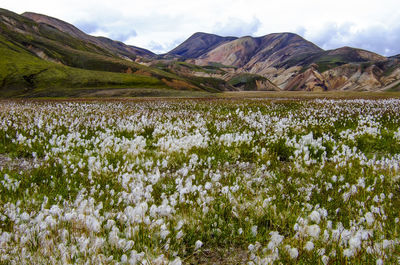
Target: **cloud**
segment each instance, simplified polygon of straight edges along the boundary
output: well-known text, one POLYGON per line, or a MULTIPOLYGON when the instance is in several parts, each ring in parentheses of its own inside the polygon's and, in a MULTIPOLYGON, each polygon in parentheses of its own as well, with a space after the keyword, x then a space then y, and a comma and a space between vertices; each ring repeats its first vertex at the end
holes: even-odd
POLYGON ((98 36, 104 36, 116 40, 124 42, 133 37, 137 36, 136 30, 132 28, 132 25, 129 20, 124 18, 117 14, 114 14, 111 16, 104 17, 100 19, 92 18, 87 17, 85 20, 78 21, 74 23, 76 27, 88 34, 98 36))
POLYGON ((240 37, 250 35, 252 35, 257 32, 261 24, 260 20, 256 17, 254 17, 249 21, 244 21, 241 19, 237 18, 229 17, 227 21, 223 22, 224 23, 219 22, 214 25, 213 33, 224 36, 233 36, 240 37))
POLYGON ((364 49, 371 50, 383 55, 393 55, 400 54, 400 45, 399 47, 400 39, 400 26, 389 28, 382 25, 363 29, 362 29, 352 36, 352 42, 355 47, 359 47, 364 49))
POLYGON ((400 26, 391 26, 391 27, 381 24, 370 25, 366 27, 361 27, 349 22, 339 24, 331 22, 325 24, 322 28, 314 32, 306 31, 305 37, 312 41, 324 49, 333 49, 345 46, 349 46, 363 49, 375 52, 382 55, 388 56, 398 54, 400 54, 400 47, 398 44, 400 41, 400 26))
POLYGON ((136 30, 127 28, 120 31, 114 31, 116 30, 109 32, 109 34, 110 38, 116 40, 124 42, 128 40, 132 37, 133 37, 137 36, 136 30))
POLYGON ((89 21, 77 21, 74 26, 75 26, 84 32, 88 34, 90 34, 98 30, 99 30, 99 25, 93 22, 89 21))

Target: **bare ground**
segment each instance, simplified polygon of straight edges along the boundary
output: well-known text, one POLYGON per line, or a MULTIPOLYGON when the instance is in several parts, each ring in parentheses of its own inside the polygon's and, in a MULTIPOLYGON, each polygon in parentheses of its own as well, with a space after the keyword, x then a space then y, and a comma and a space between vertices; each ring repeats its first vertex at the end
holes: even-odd
POLYGON ((40 161, 38 161, 32 158, 12 158, 4 154, 0 154, 0 169, 3 168, 7 168, 11 170, 24 171, 28 171, 34 168, 36 164, 40 164, 40 161))
POLYGON ((193 255, 193 256, 184 261, 185 264, 208 265, 215 264, 224 265, 228 265, 245 264, 249 261, 248 257, 248 253, 246 250, 232 247, 228 249, 206 249, 193 255))

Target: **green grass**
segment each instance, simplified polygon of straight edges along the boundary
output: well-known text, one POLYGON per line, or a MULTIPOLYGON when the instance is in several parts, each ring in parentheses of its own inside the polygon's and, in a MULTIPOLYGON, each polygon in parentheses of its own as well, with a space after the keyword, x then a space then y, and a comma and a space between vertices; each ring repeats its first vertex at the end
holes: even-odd
POLYGON ((33 95, 47 91, 51 93, 55 96, 56 92, 65 88, 100 87, 128 87, 151 88, 164 88, 167 86, 157 78, 147 76, 131 74, 116 73, 100 71, 93 71, 75 68, 70 67, 42 60, 9 42, 5 41, 3 37, 0 37, 0 52, 2 59, 0 62, 0 89, 2 97, 13 96, 26 96, 33 95))
POLYGON ((251 74, 247 73, 243 73, 235 76, 228 81, 229 84, 237 88, 239 88, 246 91, 257 90, 257 86, 256 82, 259 81, 268 81, 268 79, 259 75, 251 74))

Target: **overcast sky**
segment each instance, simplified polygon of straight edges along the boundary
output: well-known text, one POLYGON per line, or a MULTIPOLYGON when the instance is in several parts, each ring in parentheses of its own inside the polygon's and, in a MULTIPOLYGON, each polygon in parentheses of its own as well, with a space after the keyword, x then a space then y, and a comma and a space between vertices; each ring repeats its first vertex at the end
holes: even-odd
POLYGON ((400 0, 337 0, 333 1, 315 0, 281 0, 275 1, 263 0, 139 0, 27 0, 2 0, 0 7, 19 13, 30 11, 55 17, 73 24, 88 34, 108 37, 158 53, 168 52, 197 31, 212 33, 224 36, 242 36, 246 35, 259 36, 277 32, 294 32, 313 42, 324 49, 330 49, 349 46, 370 50, 386 56, 400 54, 400 0))

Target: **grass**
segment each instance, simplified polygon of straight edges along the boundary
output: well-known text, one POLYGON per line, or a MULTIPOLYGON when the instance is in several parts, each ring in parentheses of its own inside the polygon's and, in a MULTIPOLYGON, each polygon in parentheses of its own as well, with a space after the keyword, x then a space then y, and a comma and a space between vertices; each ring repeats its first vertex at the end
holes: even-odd
POLYGON ((20 161, 29 159, 33 166, 23 170, 0 164, 0 236, 2 243, 0 263, 41 263, 92 262, 110 264, 131 259, 152 262, 205 264, 209 263, 234 264, 249 262, 260 263, 270 259, 286 264, 324 264, 328 257, 330 264, 374 264, 382 258, 387 263, 395 263, 399 257, 398 207, 400 132, 399 99, 334 100, 306 99, 266 100, 215 98, 211 99, 146 99, 124 100, 115 99, 39 100, 0 100, 0 155, 20 161))
MULTIPOLYGON (((45 61, 34 56, 30 53, 14 44, 6 40, 1 35, 0 40, 0 54, 2 54, 2 60, 0 63, 0 80, 2 80, 0 87, 2 97, 37 97, 90 96, 95 93, 100 94, 118 96, 171 96, 178 95, 187 96, 187 92, 172 92, 174 89, 175 75, 169 74, 173 77, 165 76, 163 72, 159 72, 155 70, 148 76, 145 71, 141 74, 132 74, 89 70, 76 68, 45 61), (172 85, 172 89, 165 91, 161 90, 168 88, 172 85), (135 87, 140 90, 134 91, 135 87)), ((224 82, 216 79, 199 77, 192 80, 192 84, 180 81, 184 87, 186 83, 189 91, 193 89, 195 83, 207 90, 214 92, 219 91, 214 87, 222 86, 224 82)), ((202 94, 197 92, 192 95, 202 94)), ((107 63, 102 65, 106 67, 107 63)))
POLYGON ((257 75, 253 74, 243 73, 244 74, 239 74, 235 76, 228 81, 229 84, 242 90, 249 91, 253 90, 257 90, 257 86, 256 82, 258 81, 262 81, 267 82, 268 80, 267 78, 257 75))

